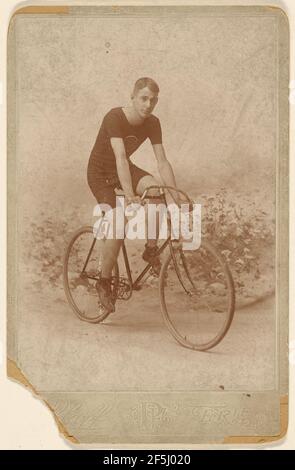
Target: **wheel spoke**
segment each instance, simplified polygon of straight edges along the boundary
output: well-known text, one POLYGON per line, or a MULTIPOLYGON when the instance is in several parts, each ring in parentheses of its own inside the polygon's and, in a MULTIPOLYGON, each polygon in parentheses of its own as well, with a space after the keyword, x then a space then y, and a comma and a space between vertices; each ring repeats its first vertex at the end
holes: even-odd
MULTIPOLYGON (((66 253, 64 265, 64 285, 66 294, 71 307, 80 319, 88 322, 95 323, 102 321, 108 314, 100 303, 96 287, 96 283, 100 278, 101 274, 103 241, 94 239, 92 227, 85 227, 77 232, 74 236, 69 245, 66 253)), ((113 289, 114 299, 116 296, 117 282, 113 282, 113 289)), ((118 268, 116 263, 113 274, 118 280, 118 268)))
POLYGON ((228 268, 216 250, 205 239, 199 249, 194 251, 180 251, 174 254, 174 259, 168 258, 163 268, 160 283, 160 290, 162 311, 167 325, 174 337, 183 345, 189 348, 203 350, 211 348, 223 338, 230 325, 234 311, 234 291, 232 279, 228 268), (177 270, 175 266, 175 260, 177 264, 177 270))

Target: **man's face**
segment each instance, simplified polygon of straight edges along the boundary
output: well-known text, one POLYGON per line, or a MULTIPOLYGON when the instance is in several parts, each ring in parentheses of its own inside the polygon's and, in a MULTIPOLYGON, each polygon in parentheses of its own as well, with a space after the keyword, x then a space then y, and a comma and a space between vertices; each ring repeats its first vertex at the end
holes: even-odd
POLYGON ((141 118, 145 119, 146 118, 151 114, 156 105, 158 101, 158 93, 154 93, 147 87, 144 88, 140 89, 137 93, 133 95, 133 106, 141 118))

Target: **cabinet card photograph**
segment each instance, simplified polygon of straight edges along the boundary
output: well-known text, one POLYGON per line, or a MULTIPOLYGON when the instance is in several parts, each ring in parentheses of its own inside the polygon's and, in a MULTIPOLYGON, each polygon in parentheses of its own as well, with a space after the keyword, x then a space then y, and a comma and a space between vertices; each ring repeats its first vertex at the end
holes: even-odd
POLYGON ((26 384, 38 398, 49 406, 63 435, 74 444, 188 444, 261 443, 279 439, 286 433, 288 400, 288 144, 289 25, 286 14, 280 8, 260 7, 136 6, 27 7, 17 10, 10 22, 8 40, 8 376, 26 384))

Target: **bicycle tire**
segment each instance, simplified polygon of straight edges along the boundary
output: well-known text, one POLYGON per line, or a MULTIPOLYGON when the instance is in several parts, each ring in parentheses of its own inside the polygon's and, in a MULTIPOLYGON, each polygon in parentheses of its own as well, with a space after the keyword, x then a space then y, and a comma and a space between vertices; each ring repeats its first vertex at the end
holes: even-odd
MULTIPOLYGON (((94 248, 91 253, 90 252, 90 248, 94 242, 93 249, 97 244, 97 240, 94 239, 93 234, 93 227, 89 226, 84 226, 77 230, 72 236, 67 246, 64 258, 63 269, 63 283, 66 296, 70 306, 79 319, 91 323, 101 323, 110 313, 100 304, 98 294, 95 287, 95 283, 99 278, 99 267, 94 265, 100 260, 94 257, 94 248), (84 265, 88 255, 90 256, 87 265, 92 262, 93 270, 95 267, 95 272, 90 274, 90 268, 82 278, 79 274, 81 267, 73 268, 78 272, 71 272, 69 266, 71 255, 73 255, 74 257, 73 248, 77 242, 81 239, 84 234, 88 238, 87 243, 91 241, 91 245, 89 247, 89 251, 83 254, 81 265, 84 265), (86 293, 94 297, 93 306, 93 313, 87 315, 82 309, 80 304, 83 304, 80 297, 86 297, 85 293, 78 293, 75 298, 73 291, 80 286, 83 287, 83 284, 86 290, 86 293), (98 314, 95 313, 95 304, 97 309, 98 314), (69 277, 70 272, 73 276, 73 279, 69 277), (79 298, 79 302, 76 300, 79 298)), ((112 276, 112 293, 115 303, 117 290, 119 282, 119 272, 118 263, 116 262, 113 269, 112 276)), ((95 255, 101 256, 100 252, 96 249, 95 255)))
POLYGON ((192 252, 188 252, 180 250, 171 250, 163 264, 160 275, 159 290, 162 314, 166 325, 174 338, 183 346, 190 349, 201 351, 205 351, 214 347, 224 338, 230 327, 233 319, 235 308, 235 290, 232 276, 228 266, 221 255, 209 241, 203 238, 199 249, 192 252), (216 274, 222 290, 216 296, 211 312, 208 307, 210 300, 210 283, 207 278, 209 270, 204 261, 200 262, 202 252, 208 253, 212 259, 209 264, 211 269, 214 261, 219 267, 219 272, 215 270, 214 275, 216 274), (216 332, 212 333, 212 338, 200 340, 192 340, 191 336, 195 335, 193 328, 199 329, 198 334, 203 336, 207 333, 200 328, 211 330, 214 324, 220 323, 222 298, 226 297, 225 301, 227 305, 224 309, 224 319, 219 326, 216 326, 216 332), (194 262, 189 266, 187 260, 189 256, 195 256, 194 262), (184 309, 185 309, 189 305, 190 318, 184 309), (201 302, 202 289, 204 300, 205 308, 201 302), (185 333, 182 331, 186 320, 185 333), (176 286, 173 292, 172 282, 176 286), (182 267, 180 267, 179 258, 182 262, 182 267), (203 276, 202 271, 206 272, 207 268, 207 273, 203 276), (199 314, 200 320, 196 321, 199 314), (183 262, 183 256, 187 262, 183 262), (195 277, 194 272, 198 273, 195 277))

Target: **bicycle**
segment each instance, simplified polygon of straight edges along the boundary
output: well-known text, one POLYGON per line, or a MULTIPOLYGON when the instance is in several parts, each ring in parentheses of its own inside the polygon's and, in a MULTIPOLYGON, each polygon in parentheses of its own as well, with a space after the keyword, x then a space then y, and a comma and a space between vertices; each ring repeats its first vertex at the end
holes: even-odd
MULTIPOLYGON (((235 308, 235 290, 232 276, 227 264, 221 255, 206 237, 202 236, 201 245, 197 250, 183 250, 181 243, 171 237, 171 229, 167 238, 157 251, 160 256, 169 245, 169 251, 162 265, 159 280, 159 292, 161 309, 165 324, 172 335, 182 346, 195 350, 203 351, 211 349, 221 341, 229 330, 233 319, 235 308)), ((65 254, 63 276, 65 292, 69 303, 80 320, 92 323, 101 323, 109 314, 99 302, 96 285, 100 278, 102 258, 102 240, 97 239, 92 226, 86 226, 79 229, 72 237, 65 254)), ((114 302, 118 300, 129 300, 134 290, 138 290, 143 286, 141 282, 147 273, 153 268, 149 262, 135 280, 133 281, 126 247, 123 239, 122 244, 122 251, 127 277, 120 274, 117 260, 112 271, 111 289, 114 302)), ((147 198, 148 191, 158 188, 161 197, 167 207, 167 191, 171 195, 173 190, 180 193, 188 203, 193 203, 185 192, 170 186, 151 186, 146 189, 141 198, 142 202, 147 198)))

